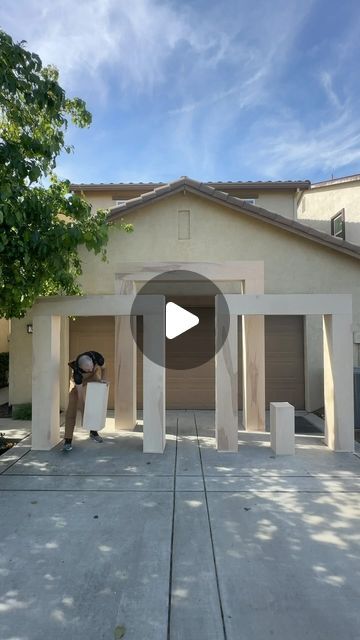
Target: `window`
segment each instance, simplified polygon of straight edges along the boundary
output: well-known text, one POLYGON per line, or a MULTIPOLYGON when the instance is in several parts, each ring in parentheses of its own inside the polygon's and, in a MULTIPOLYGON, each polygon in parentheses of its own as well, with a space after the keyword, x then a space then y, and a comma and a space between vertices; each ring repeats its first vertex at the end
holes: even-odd
POLYGON ((125 200, 116 200, 116 206, 119 206, 125 203, 127 201, 125 200))
POLYGON ((248 203, 246 204, 256 205, 256 201, 255 198, 242 198, 243 202, 248 203))
POLYGON ((331 235, 345 240, 345 210, 343 209, 331 218, 331 235))

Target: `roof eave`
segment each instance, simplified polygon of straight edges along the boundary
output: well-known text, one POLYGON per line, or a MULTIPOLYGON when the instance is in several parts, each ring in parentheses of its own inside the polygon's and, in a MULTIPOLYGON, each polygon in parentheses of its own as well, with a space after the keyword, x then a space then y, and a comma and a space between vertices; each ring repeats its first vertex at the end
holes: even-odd
POLYGON ((108 184, 70 184, 69 190, 76 193, 86 192, 109 191, 123 190, 130 191, 137 191, 142 190, 147 191, 151 188, 155 188, 166 183, 110 183, 108 184))
POLYGON ((248 190, 267 190, 265 191, 274 190, 292 190, 296 191, 300 190, 304 191, 310 189, 311 185, 311 181, 308 180, 304 181, 289 181, 267 182, 237 182, 211 182, 205 183, 210 186, 223 191, 230 190, 234 190, 238 191, 239 189, 248 190))
POLYGON ((360 180, 360 174, 353 174, 355 175, 340 177, 342 178, 335 178, 327 181, 323 181, 311 184, 311 190, 316 189, 343 184, 347 184, 351 182, 359 182, 360 180))
MULTIPOLYGON (((303 181, 269 181, 225 182, 207 182, 201 183, 223 191, 242 190, 277 190, 292 190, 296 191, 300 190, 304 191, 310 189, 312 183, 308 180, 303 181)), ((111 191, 121 190, 132 191, 137 191, 141 190, 146 191, 166 185, 167 183, 160 182, 156 183, 143 183, 106 183, 70 184, 69 190, 78 193, 84 192, 111 191)), ((191 180, 189 177, 187 180, 191 180)))

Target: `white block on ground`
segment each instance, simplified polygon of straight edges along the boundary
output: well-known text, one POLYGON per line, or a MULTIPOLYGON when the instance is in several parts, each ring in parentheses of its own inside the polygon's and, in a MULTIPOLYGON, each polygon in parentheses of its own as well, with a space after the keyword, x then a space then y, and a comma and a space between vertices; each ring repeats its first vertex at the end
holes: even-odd
POLYGON ((276 455, 293 455, 295 452, 295 411, 293 406, 287 402, 272 402, 270 405, 270 437, 271 447, 276 455))
POLYGON ((109 389, 109 383, 89 382, 87 385, 83 421, 83 428, 87 430, 95 430, 99 431, 105 427, 109 389))

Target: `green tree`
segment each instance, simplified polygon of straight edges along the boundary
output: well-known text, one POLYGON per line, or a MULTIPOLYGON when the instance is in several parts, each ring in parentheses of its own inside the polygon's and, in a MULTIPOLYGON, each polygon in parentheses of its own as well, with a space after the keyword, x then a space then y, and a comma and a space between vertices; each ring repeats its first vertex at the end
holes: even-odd
MULTIPOLYGON (((70 153, 73 148, 65 144, 65 134, 69 121, 80 127, 88 127, 92 119, 83 100, 76 98, 68 99, 58 81, 58 72, 53 66, 44 67, 39 56, 25 49, 24 42, 16 44, 8 34, 0 30, 0 317, 22 317, 38 296, 58 294, 72 295, 82 293, 77 280, 82 271, 78 248, 81 244, 105 260, 108 229, 105 210, 93 215, 90 206, 81 196, 69 193, 69 181, 58 179, 54 172, 58 156, 63 152, 70 153), (43 185, 44 179, 49 185, 43 185)), ((120 223, 121 230, 132 231, 131 225, 120 223)))

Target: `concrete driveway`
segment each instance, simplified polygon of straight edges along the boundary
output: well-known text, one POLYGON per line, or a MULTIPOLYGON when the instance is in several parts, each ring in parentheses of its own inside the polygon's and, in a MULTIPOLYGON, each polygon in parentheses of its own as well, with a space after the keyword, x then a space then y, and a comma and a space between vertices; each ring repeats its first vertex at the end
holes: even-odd
POLYGON ((167 412, 167 445, 164 455, 143 454, 141 427, 135 433, 106 434, 104 444, 96 444, 78 432, 73 452, 63 455, 60 446, 49 452, 31 452, 26 440, 0 458, 0 640, 37 640, 41 638, 91 640, 122 638, 129 640, 331 640, 360 638, 360 460, 358 455, 331 453, 317 436, 296 437, 296 456, 275 458, 269 446, 269 434, 239 433, 239 454, 217 453, 214 449, 214 414, 210 412, 178 412, 167 412))

